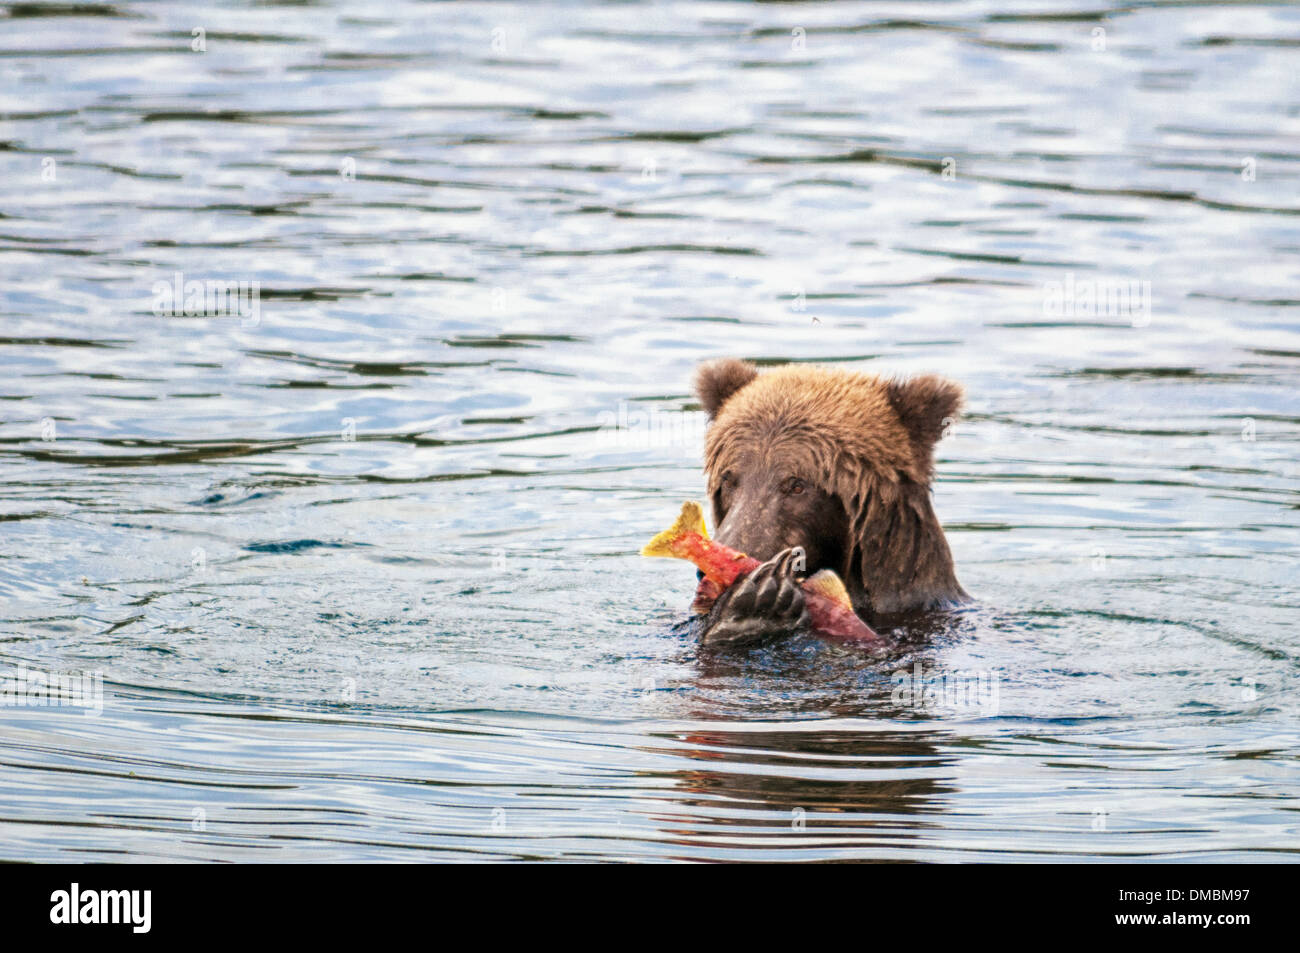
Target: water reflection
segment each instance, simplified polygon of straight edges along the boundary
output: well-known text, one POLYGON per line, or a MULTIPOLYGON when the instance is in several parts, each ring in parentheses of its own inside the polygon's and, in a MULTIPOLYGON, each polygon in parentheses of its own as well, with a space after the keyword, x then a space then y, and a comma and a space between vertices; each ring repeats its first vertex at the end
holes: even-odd
POLYGON ((684 807, 665 828, 683 845, 726 843, 739 848, 750 842, 767 848, 836 850, 858 848, 870 854, 873 848, 904 846, 928 825, 920 816, 941 810, 935 799, 955 792, 954 757, 942 754, 936 744, 942 736, 937 732, 819 726, 810 730, 763 730, 723 728, 693 732, 682 738, 688 748, 676 752, 692 764, 676 772, 677 802, 684 807))

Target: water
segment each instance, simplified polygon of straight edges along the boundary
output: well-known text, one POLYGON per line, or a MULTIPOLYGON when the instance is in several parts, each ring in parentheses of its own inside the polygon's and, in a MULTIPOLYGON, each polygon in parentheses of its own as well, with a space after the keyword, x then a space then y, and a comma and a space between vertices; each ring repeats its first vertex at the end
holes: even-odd
POLYGON ((4 708, 0 722, 0 860, 803 859, 952 860, 1288 860, 1300 846, 1297 793, 1300 302, 1300 9, 1283 4, 997 3, 418 5, 5 4, 0 26, 0 628, 3 671, 103 672, 103 710, 4 708), (743 655, 704 657, 674 628, 693 590, 689 566, 634 555, 702 485, 690 373, 698 360, 731 353, 768 362, 826 360, 870 372, 943 371, 966 384, 970 413, 940 446, 936 504, 974 608, 880 662, 804 640, 743 655), (261 283, 257 313, 197 318, 156 313, 157 291, 176 277, 261 283), (892 672, 983 691, 909 705, 892 672), (1099 309, 1068 304, 1132 283, 1135 294, 1099 309))

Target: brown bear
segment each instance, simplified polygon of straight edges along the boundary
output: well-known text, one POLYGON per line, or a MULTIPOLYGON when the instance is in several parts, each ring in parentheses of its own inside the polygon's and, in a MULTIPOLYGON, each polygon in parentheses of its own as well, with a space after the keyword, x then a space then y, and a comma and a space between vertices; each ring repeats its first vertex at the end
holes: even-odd
POLYGON ((706 643, 746 642, 787 633, 808 623, 798 578, 828 567, 842 576, 858 614, 875 627, 913 611, 949 608, 969 598, 956 579, 950 549, 931 502, 934 445, 960 410, 963 390, 953 382, 933 374, 899 381, 811 365, 785 365, 760 374, 752 363, 723 358, 700 366, 695 387, 710 421, 705 448, 705 469, 717 540, 765 562, 714 599, 703 585, 694 608, 704 613, 700 635, 706 643))

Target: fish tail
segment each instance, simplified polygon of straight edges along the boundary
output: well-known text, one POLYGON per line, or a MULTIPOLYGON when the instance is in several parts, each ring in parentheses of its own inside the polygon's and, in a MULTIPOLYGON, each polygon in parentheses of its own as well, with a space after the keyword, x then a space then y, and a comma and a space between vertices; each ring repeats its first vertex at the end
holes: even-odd
POLYGON ((807 579, 804 584, 806 588, 814 590, 843 608, 853 611, 852 603, 844 584, 840 578, 833 570, 823 569, 807 579))
POLYGON ((677 519, 669 529, 658 534, 640 550, 641 555, 655 557, 674 557, 679 555, 674 545, 685 536, 693 533, 707 539, 708 535, 701 505, 694 501, 687 501, 683 506, 677 519))

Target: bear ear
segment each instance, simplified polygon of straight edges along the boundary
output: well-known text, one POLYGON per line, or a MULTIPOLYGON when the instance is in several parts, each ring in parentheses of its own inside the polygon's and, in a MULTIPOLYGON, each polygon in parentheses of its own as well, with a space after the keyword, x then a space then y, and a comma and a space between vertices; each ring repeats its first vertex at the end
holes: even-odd
POLYGON ((725 358, 703 363, 697 371, 695 379, 696 392, 710 420, 712 420, 734 393, 755 379, 758 372, 753 364, 733 358, 725 358))
POLYGON ((909 379, 888 381, 887 387, 889 400, 914 444, 924 453, 928 453, 958 416, 963 402, 963 390, 957 383, 937 375, 925 375, 909 379))

